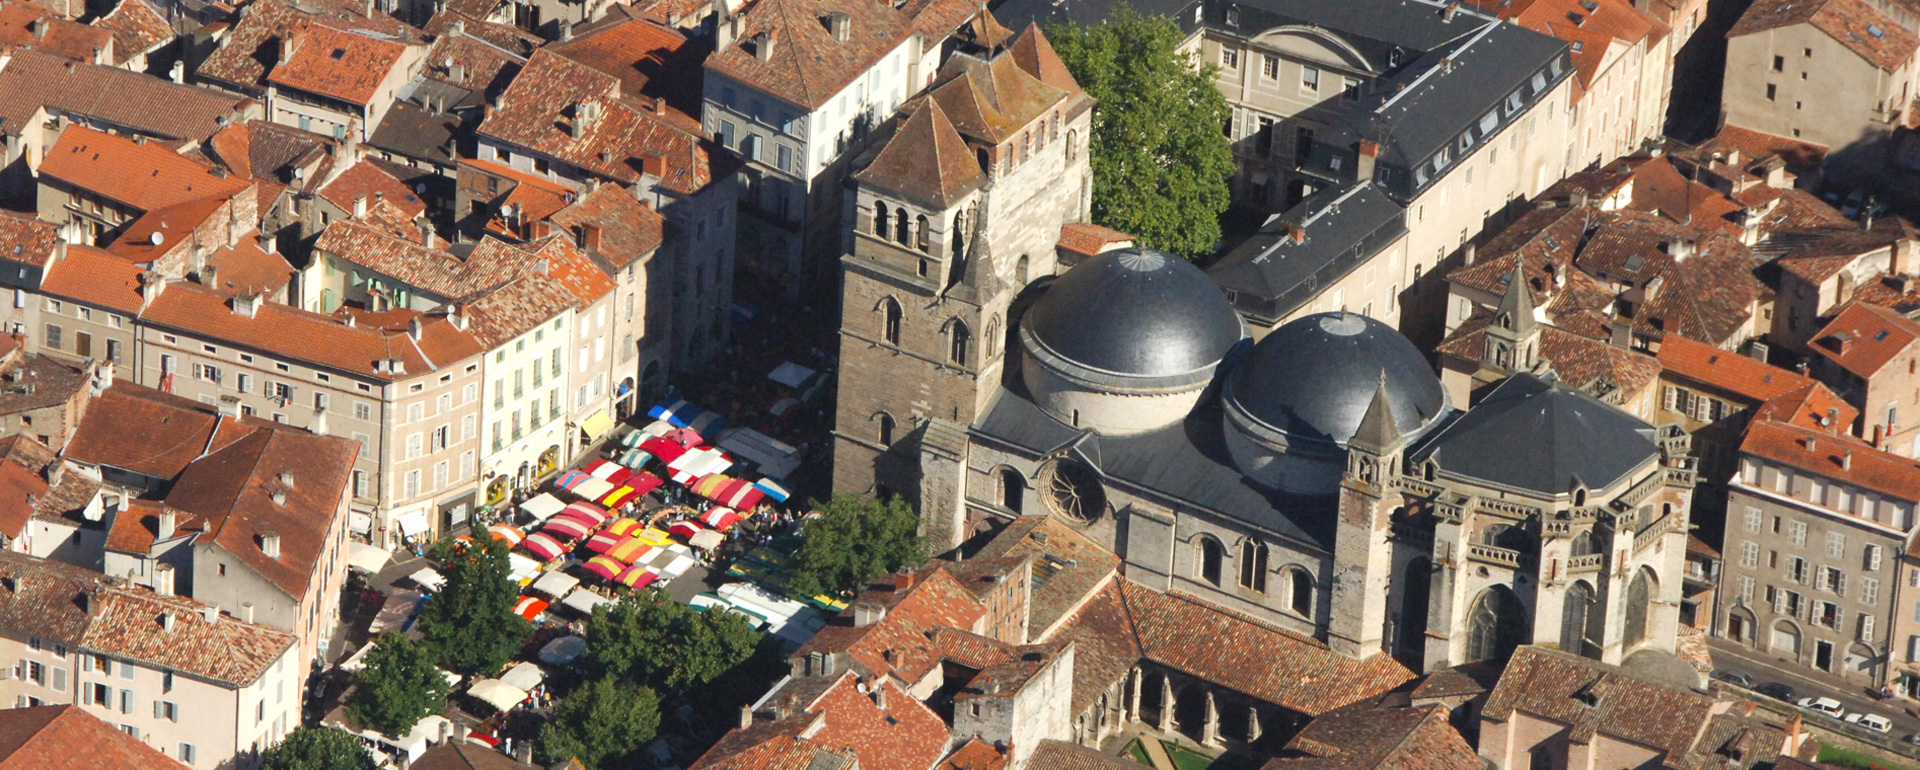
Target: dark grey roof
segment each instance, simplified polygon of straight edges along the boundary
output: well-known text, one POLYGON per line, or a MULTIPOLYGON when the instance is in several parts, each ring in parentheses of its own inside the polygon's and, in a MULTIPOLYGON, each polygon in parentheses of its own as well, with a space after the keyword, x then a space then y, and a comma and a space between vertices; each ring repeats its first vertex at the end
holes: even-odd
POLYGON ((1234 306, 1265 325, 1290 315, 1358 267, 1380 249, 1407 233, 1403 207, 1369 181, 1344 188, 1330 187, 1314 194, 1283 216, 1272 221, 1208 269, 1208 274, 1219 286, 1235 295, 1234 306), (1293 223, 1303 223, 1306 241, 1296 243, 1288 230, 1293 223))
POLYGON ((1399 434, 1412 437, 1422 434, 1448 409, 1447 398, 1436 375, 1416 348, 1396 330, 1379 321, 1355 313, 1323 313, 1300 318, 1271 332, 1227 375, 1223 398, 1242 414, 1285 434, 1290 442, 1314 442, 1344 445, 1358 430, 1383 375, 1399 434))
POLYGON ((1297 25, 1331 31, 1386 70, 1390 65, 1385 52, 1394 48, 1409 52, 1408 60, 1474 29, 1488 17, 1468 6, 1462 6, 1450 21, 1443 17, 1444 2, 1433 0, 1006 0, 991 6, 997 19, 1016 31, 1031 21, 1094 24, 1104 22, 1123 2, 1144 13, 1174 17, 1188 33, 1201 24, 1215 30, 1250 38, 1278 26, 1297 25), (1195 24, 1194 6, 1203 6, 1199 23, 1195 24), (1230 19, 1226 9, 1230 7, 1236 12, 1230 19))
POLYGON ((461 132, 461 118, 451 114, 436 114, 403 101, 395 101, 369 139, 368 145, 412 157, 449 165, 455 162, 450 141, 461 132))
POLYGON ((1463 156, 1500 134, 1560 81, 1572 76, 1573 68, 1564 41, 1504 22, 1485 22, 1477 32, 1442 45, 1381 82, 1330 129, 1301 170, 1335 180, 1351 180, 1356 163, 1355 144, 1363 138, 1380 144, 1374 180, 1404 200, 1452 169, 1463 156), (1436 169, 1429 163, 1440 149, 1447 149, 1449 162, 1436 169), (1423 181, 1414 171, 1423 164, 1429 164, 1423 181), (1466 135, 1471 144, 1463 151, 1457 143, 1466 135))
POLYGON ((1004 0, 990 5, 995 18, 1010 29, 1020 30, 1030 23, 1057 23, 1070 22, 1086 25, 1102 23, 1123 3, 1145 14, 1177 17, 1190 16, 1194 0, 1004 0))
POLYGON ((1435 459, 1443 473, 1517 489, 1550 494, 1565 494, 1578 482, 1592 489, 1609 486, 1658 454, 1652 426, 1577 389, 1524 374, 1509 377, 1459 419, 1434 434, 1413 453, 1415 460, 1435 459))
POLYGON ((1057 359, 1097 372, 1150 379, 1210 373, 1232 347, 1247 335, 1243 323, 1207 275, 1183 259, 1152 250, 1129 248, 1102 253, 1077 265, 1055 280, 1025 315, 1022 325, 1041 349, 1035 352, 1044 359, 1057 359))
POLYGON ((1110 483, 1116 480, 1156 496, 1231 517, 1325 549, 1332 548, 1335 497, 1305 497, 1265 489, 1251 483, 1234 464, 1225 448, 1218 399, 1207 399, 1181 422, 1145 433, 1122 436, 1100 436, 1072 428, 1050 417, 1020 392, 1002 388, 970 431, 976 436, 1012 445, 1037 458, 1064 448, 1091 465, 1110 483))

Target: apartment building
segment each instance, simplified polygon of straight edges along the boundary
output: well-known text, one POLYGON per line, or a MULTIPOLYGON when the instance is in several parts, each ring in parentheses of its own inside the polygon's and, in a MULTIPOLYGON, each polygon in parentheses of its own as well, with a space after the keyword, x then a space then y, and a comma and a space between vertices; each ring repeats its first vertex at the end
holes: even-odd
POLYGON ((1739 472, 1729 485, 1720 597, 1721 617, 1714 634, 1791 663, 1834 674, 1861 686, 1878 687, 1885 683, 1897 624, 1898 569, 1914 524, 1915 505, 1920 499, 1920 465, 1830 430, 1759 420, 1750 426, 1739 448, 1739 472))
MULTIPOLYGON (((485 482, 484 500, 490 505, 506 499, 512 492, 530 489, 561 466, 563 448, 570 440, 563 403, 570 398, 568 354, 573 347, 572 327, 578 321, 575 297, 546 276, 530 274, 469 302, 474 337, 487 349, 483 398, 487 405, 485 443, 480 459, 480 473, 485 482)), ((496 248, 512 248, 494 240, 481 245, 499 244, 496 248)))
POLYGON ((1790 411, 1768 410, 1768 418, 1812 428, 1826 428, 1836 425, 1845 433, 1857 412, 1819 382, 1798 372, 1770 365, 1761 360, 1675 335, 1665 339, 1656 357, 1661 365, 1659 406, 1652 421, 1658 424, 1677 424, 1692 436, 1703 480, 1719 482, 1731 477, 1738 468, 1738 448, 1747 426, 1765 406, 1778 400, 1782 406, 1791 403, 1801 406, 1790 411))
POLYGON ((0 553, 0 660, 13 661, 7 677, 0 680, 0 699, 22 707, 72 704, 191 768, 244 767, 255 761, 251 753, 270 745, 299 725, 306 672, 300 665, 293 635, 223 615, 204 603, 128 585, 83 568, 12 553, 0 553))
POLYGON ((665 218, 616 186, 602 185, 587 192, 576 203, 554 214, 549 220, 562 235, 573 238, 577 247, 615 282, 609 339, 614 340, 608 362, 615 419, 623 419, 639 410, 643 393, 647 400, 664 392, 667 361, 671 354, 671 336, 656 331, 670 322, 662 316, 663 310, 673 308, 671 262, 656 258, 664 240, 665 218))
POLYGON ((1863 302, 1846 305, 1811 341, 1812 375, 1828 385, 1859 412, 1859 424, 1847 423, 1860 436, 1880 448, 1908 457, 1920 457, 1920 323, 1894 310, 1863 302))

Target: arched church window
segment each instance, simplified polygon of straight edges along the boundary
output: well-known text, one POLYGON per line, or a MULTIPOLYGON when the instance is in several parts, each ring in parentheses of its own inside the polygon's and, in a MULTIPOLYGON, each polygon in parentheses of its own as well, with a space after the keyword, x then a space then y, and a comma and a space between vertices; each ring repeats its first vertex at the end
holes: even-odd
POLYGON ((898 302, 889 297, 883 301, 883 338, 888 344, 899 345, 901 336, 902 310, 898 302))
POLYGON ((1252 539, 1248 539, 1242 542, 1240 552, 1240 572, 1239 581, 1241 586, 1262 593, 1266 592, 1266 581, 1268 569, 1268 547, 1262 542, 1252 539))
POLYGON ((1067 160, 1071 161, 1077 158, 1077 131, 1069 130, 1067 134, 1067 142, 1065 148, 1065 155, 1067 160))
POLYGON ((1012 468, 1005 468, 1000 471, 1001 503, 1003 507, 1017 514, 1022 512, 1024 494, 1026 487, 1026 481, 1019 471, 1012 468))
POLYGON ((889 236, 889 219, 888 208, 885 203, 876 202, 874 220, 873 233, 883 239, 889 236))
POLYGON ((971 342, 970 331, 964 322, 956 320, 950 324, 949 332, 950 340, 950 362, 959 366, 966 366, 969 358, 968 354, 971 342))
POLYGON ((1623 641, 1625 646, 1629 650, 1648 640, 1648 624, 1652 598, 1658 589, 1658 580, 1648 568, 1643 567, 1636 574, 1628 589, 1623 641))
POLYGON ((1198 575, 1201 580, 1215 586, 1220 585, 1222 565, 1224 558, 1224 548, 1218 541, 1208 536, 1203 535, 1198 540, 1199 561, 1198 568, 1198 575))
POLYGON ((924 214, 917 217, 915 229, 915 245, 918 250, 924 253, 929 251, 929 224, 928 219, 924 214))
POLYGON ((1000 354, 1001 348, 1001 335, 999 318, 996 316, 990 319, 986 327, 986 354, 989 359, 1000 354))
POLYGON ((1106 503, 1104 490, 1096 471, 1076 459, 1061 457, 1048 462, 1040 471, 1040 487, 1044 492, 1047 505, 1054 512, 1081 523, 1094 521, 1104 512, 1106 503))
POLYGON ((957 260, 964 256, 965 244, 965 227, 966 223, 965 212, 955 213, 952 229, 949 236, 953 258, 957 260))
POLYGON ((1305 569, 1294 567, 1287 570, 1288 607, 1292 612, 1304 616, 1311 616, 1313 605, 1313 578, 1305 569))
POLYGON ((1566 594, 1563 605, 1560 643, 1562 650, 1573 654, 1597 658, 1601 651, 1595 640, 1599 635, 1602 619, 1597 611, 1598 607, 1593 588, 1584 581, 1576 581, 1566 594))
POLYGON ((1057 112, 1052 115, 1051 122, 1051 129, 1049 135, 1050 140, 1057 140, 1060 135, 1060 126, 1061 122, 1059 113, 1057 112))
POLYGON ((896 424, 894 418, 882 411, 876 419, 879 444, 888 447, 892 446, 896 424))
POLYGON ((903 207, 896 210, 895 223, 895 235, 894 240, 901 245, 909 245, 910 229, 910 224, 907 211, 903 207))
POLYGON ((1525 620, 1524 611, 1518 599, 1508 587, 1496 585, 1483 590, 1475 600, 1468 616, 1468 645, 1466 662, 1501 659, 1509 656, 1520 643, 1525 620))

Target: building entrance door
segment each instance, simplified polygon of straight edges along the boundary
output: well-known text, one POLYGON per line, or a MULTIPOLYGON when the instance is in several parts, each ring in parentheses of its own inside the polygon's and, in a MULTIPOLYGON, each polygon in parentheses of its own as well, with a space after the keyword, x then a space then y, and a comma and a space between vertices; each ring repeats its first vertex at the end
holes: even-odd
POLYGON ((1825 671, 1831 671, 1833 664, 1833 643, 1825 640, 1816 640, 1816 646, 1814 664, 1816 668, 1825 671))

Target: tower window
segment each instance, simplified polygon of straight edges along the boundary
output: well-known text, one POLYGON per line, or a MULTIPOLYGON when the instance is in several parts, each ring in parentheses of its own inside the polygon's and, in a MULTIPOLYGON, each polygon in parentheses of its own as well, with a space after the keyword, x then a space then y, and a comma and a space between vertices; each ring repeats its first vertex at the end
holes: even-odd
POLYGON ((1199 564, 1198 575, 1203 581, 1216 586, 1220 585, 1222 564, 1224 556, 1224 550, 1220 543, 1210 537, 1203 537, 1199 540, 1199 564))
POLYGON ((1313 587, 1311 575, 1303 569, 1295 568, 1288 570, 1289 609, 1295 613, 1305 616, 1312 615, 1313 587))
POLYGON ((965 366, 968 362, 968 351, 970 344, 970 331, 964 323, 956 320, 950 326, 950 360, 954 365, 965 366))
POLYGON ((877 417, 878 439, 880 444, 890 447, 893 443, 895 424, 894 418, 883 412, 877 417))
POLYGON ((898 302, 888 297, 883 303, 884 320, 883 331, 884 340, 889 344, 899 345, 901 336, 902 310, 898 302))
POLYGON ((1242 542, 1240 557, 1240 585, 1245 588, 1264 593, 1266 589, 1266 582, 1268 555, 1268 549, 1265 543, 1250 539, 1242 542))

